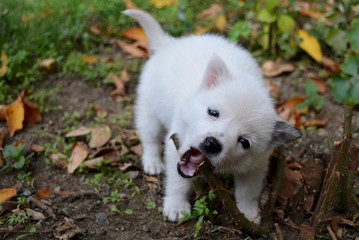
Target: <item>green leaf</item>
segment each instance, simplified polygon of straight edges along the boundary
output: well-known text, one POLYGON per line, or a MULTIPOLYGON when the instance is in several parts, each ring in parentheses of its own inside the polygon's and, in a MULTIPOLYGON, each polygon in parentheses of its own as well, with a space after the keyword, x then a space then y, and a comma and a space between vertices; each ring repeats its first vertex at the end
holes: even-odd
POLYGON ((266 9, 261 10, 258 14, 258 16, 257 16, 259 21, 267 23, 272 23, 276 21, 277 17, 276 15, 272 13, 268 10, 266 9))
POLYGON ((16 154, 17 150, 16 147, 13 145, 6 145, 3 150, 3 156, 5 159, 12 158, 18 154, 16 154))
POLYGON ((352 103, 354 105, 359 105, 359 79, 355 79, 357 80, 353 85, 351 89, 349 99, 349 103, 352 103))
POLYGON ((270 11, 277 7, 278 7, 281 2, 280 0, 266 0, 265 3, 265 8, 269 10, 270 11))
POLYGON ((21 156, 19 160, 17 160, 14 164, 14 168, 17 169, 22 169, 24 167, 26 160, 24 156, 21 156))
POLYGON ((233 41, 236 42, 238 42, 239 41, 241 37, 247 38, 250 35, 251 31, 251 27, 249 23, 244 21, 239 21, 231 27, 228 34, 228 38, 233 41))
POLYGON ((341 69, 343 72, 352 76, 354 76, 358 75, 359 60, 359 56, 348 56, 344 61, 343 66, 342 64, 341 69))
POLYGON ((344 53, 347 47, 347 42, 346 33, 343 31, 339 29, 331 29, 327 34, 327 36, 323 37, 323 38, 327 44, 331 46, 332 48, 336 53, 336 54, 340 55, 344 53))
POLYGON ((35 227, 36 226, 30 226, 28 230, 29 233, 36 233, 37 231, 35 227))
POLYGON ((283 33, 291 33, 293 30, 296 24, 294 20, 291 16, 284 14, 280 14, 282 15, 279 15, 277 23, 278 29, 283 33))
POLYGON ((148 210, 153 209, 157 208, 156 207, 156 203, 152 201, 151 201, 147 203, 146 207, 148 210))
POLYGON ((355 19, 354 21, 353 19, 351 26, 347 31, 347 37, 348 39, 352 50, 357 51, 359 51, 359 19, 355 19))
POLYGON ((332 87, 332 88, 331 92, 336 102, 340 103, 344 103, 347 98, 348 98, 348 95, 350 87, 350 83, 349 83, 348 79, 338 75, 334 76, 330 79, 330 84, 332 87))
POLYGON ((313 106, 315 110, 319 111, 322 108, 324 101, 323 97, 318 94, 317 86, 312 82, 308 82, 305 86, 305 92, 307 96, 307 98, 305 102, 306 105, 313 106))
POLYGON ((133 210, 131 209, 127 209, 123 212, 127 215, 132 215, 133 214, 133 210))

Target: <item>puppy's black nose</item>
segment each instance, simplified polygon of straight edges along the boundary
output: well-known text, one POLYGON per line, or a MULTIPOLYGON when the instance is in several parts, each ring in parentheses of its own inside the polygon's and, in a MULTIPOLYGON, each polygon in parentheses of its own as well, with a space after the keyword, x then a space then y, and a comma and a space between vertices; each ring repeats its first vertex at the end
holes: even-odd
POLYGON ((204 153, 211 154, 215 155, 221 152, 222 148, 222 146, 220 142, 214 137, 208 137, 204 139, 204 140, 200 145, 200 150, 204 152, 204 153))

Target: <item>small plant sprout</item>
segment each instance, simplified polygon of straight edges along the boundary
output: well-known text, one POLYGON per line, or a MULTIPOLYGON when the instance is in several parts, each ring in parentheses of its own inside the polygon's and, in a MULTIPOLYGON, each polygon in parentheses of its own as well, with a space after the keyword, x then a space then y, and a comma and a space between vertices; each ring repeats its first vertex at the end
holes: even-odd
POLYGON ((18 174, 18 178, 23 181, 30 182, 29 177, 32 173, 26 173, 26 169, 32 156, 33 156, 33 152, 27 156, 24 155, 24 151, 25 145, 22 144, 16 147, 16 146, 9 144, 11 145, 6 145, 3 150, 3 158, 11 163, 7 165, 0 169, 0 176, 5 173, 11 170, 21 170, 18 174))
POLYGON ((151 209, 155 209, 156 207, 156 203, 153 201, 151 201, 146 204, 146 209, 151 210, 151 209))
POLYGON ((131 209, 127 209, 123 211, 121 210, 119 206, 114 205, 111 207, 111 211, 115 212, 121 215, 127 214, 125 215, 131 215, 133 214, 133 210, 131 209))
POLYGON ((203 225, 204 222, 206 218, 212 220, 214 216, 218 214, 219 213, 215 210, 211 210, 209 203, 213 201, 216 197, 214 192, 211 190, 208 194, 201 197, 195 201, 193 209, 191 213, 184 213, 184 217, 185 216, 182 220, 183 221, 187 221, 193 219, 197 219, 197 221, 195 225, 195 230, 194 237, 198 237, 200 235, 203 225))
POLYGON ((118 190, 117 189, 113 191, 112 191, 110 196, 104 198, 103 201, 104 203, 108 203, 106 202, 111 201, 113 203, 119 203, 121 201, 122 197, 118 190))

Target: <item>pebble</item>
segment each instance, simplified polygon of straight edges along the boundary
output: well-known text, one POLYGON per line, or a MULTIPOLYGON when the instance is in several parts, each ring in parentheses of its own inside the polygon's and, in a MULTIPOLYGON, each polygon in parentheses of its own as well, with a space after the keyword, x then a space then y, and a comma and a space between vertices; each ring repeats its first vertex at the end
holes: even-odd
POLYGON ((144 232, 149 232, 149 229, 147 225, 143 225, 143 228, 142 228, 144 232))
POLYGON ((109 225, 110 223, 108 219, 106 214, 104 213, 96 213, 96 223, 98 223, 100 225, 109 225))

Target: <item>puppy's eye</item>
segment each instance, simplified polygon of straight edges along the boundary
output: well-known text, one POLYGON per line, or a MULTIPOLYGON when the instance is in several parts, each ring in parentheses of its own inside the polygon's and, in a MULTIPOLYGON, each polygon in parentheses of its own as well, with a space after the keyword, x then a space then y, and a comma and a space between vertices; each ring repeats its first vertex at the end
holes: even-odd
POLYGON ((209 107, 207 110, 208 115, 213 117, 218 118, 220 115, 218 110, 213 109, 209 107))
POLYGON ((250 141, 246 139, 241 136, 239 137, 238 138, 238 142, 241 143, 241 144, 244 149, 248 149, 252 146, 251 145, 250 141))

